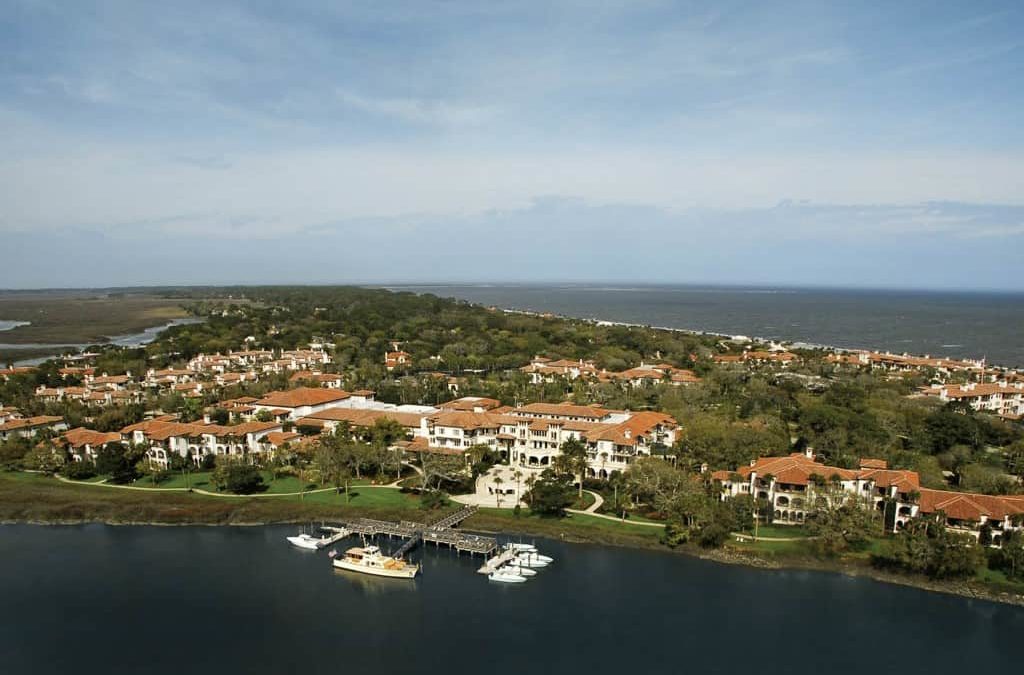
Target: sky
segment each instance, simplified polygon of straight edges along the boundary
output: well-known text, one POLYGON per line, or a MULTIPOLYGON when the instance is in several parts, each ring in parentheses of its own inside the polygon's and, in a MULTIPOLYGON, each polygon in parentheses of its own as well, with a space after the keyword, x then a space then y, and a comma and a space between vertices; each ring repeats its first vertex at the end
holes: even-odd
POLYGON ((412 1, 166 2, 0 0, 0 251, 0 288, 246 283, 331 283, 595 281, 1023 290, 1024 201, 1024 4, 1017 2, 671 2, 658 0, 451 2, 412 1))

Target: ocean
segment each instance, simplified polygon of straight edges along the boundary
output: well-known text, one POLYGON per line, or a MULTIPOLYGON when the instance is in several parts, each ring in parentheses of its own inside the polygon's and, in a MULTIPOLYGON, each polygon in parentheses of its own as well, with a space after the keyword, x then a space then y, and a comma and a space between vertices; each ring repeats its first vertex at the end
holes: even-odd
POLYGON ((597 319, 852 348, 865 348, 957 358, 987 359, 987 363, 1024 368, 1024 293, 713 287, 689 286, 626 286, 587 284, 515 285, 471 285, 407 285, 387 287, 452 297, 490 306, 548 312, 580 318, 597 319))

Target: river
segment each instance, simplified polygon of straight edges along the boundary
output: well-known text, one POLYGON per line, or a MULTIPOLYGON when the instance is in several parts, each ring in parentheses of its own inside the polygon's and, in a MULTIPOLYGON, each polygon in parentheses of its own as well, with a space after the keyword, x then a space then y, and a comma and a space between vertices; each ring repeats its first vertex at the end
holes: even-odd
POLYGON ((283 539, 294 527, 145 527, 0 525, 0 593, 6 609, 0 644, 4 674, 99 673, 429 673, 565 673, 633 675, 652 673, 913 673, 1014 672, 1019 662, 1015 643, 1024 633, 1024 609, 821 572, 759 570, 724 565, 666 553, 538 541, 539 549, 557 561, 524 585, 499 585, 474 572, 480 560, 433 548, 412 554, 423 558, 425 574, 414 582, 380 579, 332 570, 327 554, 293 550, 283 539))
MULTIPOLYGON (((174 326, 194 324, 203 322, 206 318, 196 317, 187 317, 172 320, 165 324, 148 328, 140 332, 109 337, 107 343, 0 343, 0 349, 9 350, 15 350, 24 349, 28 350, 53 349, 54 351, 48 355, 19 360, 14 364, 20 366, 37 365, 53 357, 70 350, 77 351, 96 344, 105 344, 126 347, 138 347, 148 344, 156 339, 161 332, 174 326)), ((9 321, 0 323, 11 324, 8 329, 12 329, 20 325, 28 325, 28 322, 18 322, 9 321)))

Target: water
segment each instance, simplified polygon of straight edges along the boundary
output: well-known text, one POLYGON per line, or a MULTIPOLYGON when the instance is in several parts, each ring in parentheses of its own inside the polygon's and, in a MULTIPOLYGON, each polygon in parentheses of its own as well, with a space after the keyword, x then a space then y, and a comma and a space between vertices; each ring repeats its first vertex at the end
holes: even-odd
POLYGON ((862 673, 866 670, 903 673, 1013 672, 1019 661, 1013 646, 1024 630, 1024 609, 936 594, 827 573, 763 571, 721 565, 671 554, 538 541, 539 548, 557 560, 524 585, 499 585, 474 572, 480 560, 428 547, 423 577, 412 583, 333 571, 326 554, 295 550, 282 540, 296 528, 180 528, 84 526, 54 527, 0 526, 0 593, 8 615, 0 635, 3 673, 171 673, 454 673, 714 673, 862 673))
POLYGON ((1024 293, 1005 293, 800 289, 787 289, 668 286, 617 287, 586 285, 511 286, 505 285, 452 285, 444 286, 408 286, 399 288, 457 298, 499 307, 548 311, 563 315, 814 343, 850 348, 869 348, 959 358, 987 358, 989 363, 1018 367, 1024 366, 1024 293))
MULTIPOLYGON (((140 347, 154 341, 161 332, 173 326, 202 323, 205 319, 197 317, 187 317, 172 320, 166 324, 148 328, 141 332, 110 337, 107 344, 125 347, 140 347)), ((29 365, 37 365, 68 350, 80 350, 97 343, 0 343, 0 349, 10 350, 25 349, 55 349, 52 353, 48 355, 17 361, 16 365, 22 366, 29 365)), ((0 322, 0 324, 7 323, 27 325, 27 322, 0 322)))
POLYGON ((0 320, 0 332, 4 331, 11 330, 20 326, 30 325, 30 322, 24 321, 0 320))

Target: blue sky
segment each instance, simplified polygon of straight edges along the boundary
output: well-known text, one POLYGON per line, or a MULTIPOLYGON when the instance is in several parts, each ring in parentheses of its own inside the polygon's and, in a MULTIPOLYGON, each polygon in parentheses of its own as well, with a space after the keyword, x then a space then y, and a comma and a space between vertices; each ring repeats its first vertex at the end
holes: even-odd
POLYGON ((9 262, 0 268, 0 287, 194 283, 586 280, 1024 289, 1017 272, 1024 249, 1024 5, 1014 2, 687 3, 650 0, 539 2, 121 2, 0 0, 0 231, 9 262))

